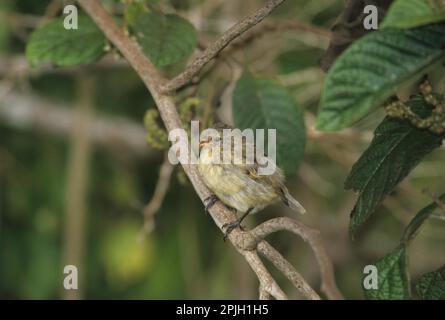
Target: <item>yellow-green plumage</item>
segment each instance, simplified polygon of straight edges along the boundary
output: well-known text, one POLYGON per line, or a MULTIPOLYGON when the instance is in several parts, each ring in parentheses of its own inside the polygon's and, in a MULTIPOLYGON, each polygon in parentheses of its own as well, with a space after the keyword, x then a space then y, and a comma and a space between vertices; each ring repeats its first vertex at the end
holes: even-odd
MULTIPOLYGON (((304 208, 289 194, 287 189, 284 184, 284 177, 282 172, 278 167, 272 175, 257 175, 258 164, 234 164, 233 162, 228 164, 217 164, 211 163, 211 150, 213 145, 220 141, 212 142, 211 139, 208 143, 204 143, 201 152, 198 168, 204 182, 207 186, 224 204, 235 209, 241 213, 245 213, 250 209, 251 213, 257 212, 270 204, 277 202, 281 200, 292 209, 299 212, 304 213, 304 208)), ((244 151, 246 146, 243 146, 244 151)))

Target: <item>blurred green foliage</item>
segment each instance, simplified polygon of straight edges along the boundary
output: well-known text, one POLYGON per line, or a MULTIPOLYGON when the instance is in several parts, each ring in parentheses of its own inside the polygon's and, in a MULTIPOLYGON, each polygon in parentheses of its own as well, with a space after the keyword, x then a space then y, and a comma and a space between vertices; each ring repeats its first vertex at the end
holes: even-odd
MULTIPOLYGON (((156 229, 142 242, 138 241, 143 223, 142 210, 153 194, 163 156, 157 150, 151 157, 138 157, 125 152, 94 145, 89 165, 89 181, 87 191, 87 216, 82 229, 84 240, 82 265, 78 265, 81 279, 82 299, 200 299, 256 298, 258 289, 257 280, 245 262, 229 244, 222 241, 222 236, 191 187, 180 184, 174 174, 168 193, 156 218, 156 229)), ((64 297, 63 272, 65 254, 67 171, 71 146, 67 135, 54 136, 32 128, 20 129, 0 117, 0 298, 45 299, 64 297)), ((372 220, 353 244, 348 239, 348 216, 355 197, 342 189, 343 182, 351 166, 368 144, 358 137, 327 137, 319 140, 309 135, 301 171, 287 183, 291 191, 310 211, 305 217, 298 217, 321 232, 333 259, 340 288, 347 298, 362 298, 361 282, 363 267, 390 251, 399 240, 406 224, 419 208, 419 199, 424 202, 426 197, 401 190, 393 193, 391 202, 372 220)), ((239 62, 259 74, 284 77, 315 67, 324 49, 314 45, 294 30, 285 33, 263 36, 235 55, 239 62)), ((152 99, 136 74, 128 68, 98 69, 93 72, 95 80, 94 113, 99 117, 120 117, 142 124, 146 110, 154 107, 152 99)), ((33 29, 23 22, 31 17, 44 15, 51 0, 1 0, 0 5, 0 60, 23 55, 27 37, 33 29)), ((74 106, 79 99, 78 86, 79 72, 55 73, 19 76, 8 75, 22 93, 41 96, 52 103, 74 106)), ((328 28, 341 11, 344 0, 291 0, 280 7, 271 19, 296 19, 328 28)), ((427 224, 428 236, 418 239, 412 249, 413 278, 443 265, 443 220, 432 226, 427 224)), ((319 287, 318 271, 311 251, 303 241, 286 234, 277 234, 270 241, 290 260, 315 288, 319 287)), ((198 33, 212 38, 220 31, 215 28, 227 18, 236 20, 257 8, 262 1, 223 1, 223 6, 215 8, 198 33)), ((409 183, 417 187, 428 186, 434 190, 444 185, 443 175, 438 178, 445 156, 443 149, 426 160, 410 177, 409 183)), ((287 85, 291 93, 310 117, 314 117, 323 78, 287 85)), ((197 94, 202 104, 211 104, 226 74, 221 71, 204 79, 197 94)), ((201 5, 209 6, 213 0, 192 1, 146 0, 162 8, 177 8, 182 15, 201 5)), ((248 226, 283 212, 283 207, 273 207, 247 220, 248 226)), ((361 131, 371 133, 381 117, 373 115, 356 126, 361 131)), ((280 283, 289 292, 291 287, 281 276, 280 283)), ((177 72, 180 65, 166 69, 167 74, 177 72)), ((106 3, 112 7, 121 1, 110 1, 106 3)))

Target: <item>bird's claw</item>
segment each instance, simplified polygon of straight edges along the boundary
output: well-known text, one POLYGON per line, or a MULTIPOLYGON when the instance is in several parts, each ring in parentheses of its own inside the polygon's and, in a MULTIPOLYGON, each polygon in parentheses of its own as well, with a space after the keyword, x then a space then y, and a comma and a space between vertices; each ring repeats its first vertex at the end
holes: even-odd
POLYGON ((204 199, 205 211, 208 213, 211 207, 219 200, 217 196, 216 195, 212 195, 204 199))
POLYGON ((224 240, 225 242, 231 232, 235 229, 239 227, 242 231, 243 230, 245 229, 241 226, 241 222, 240 219, 237 220, 231 223, 227 223, 222 226, 222 229, 226 229, 224 233, 223 241, 224 240))

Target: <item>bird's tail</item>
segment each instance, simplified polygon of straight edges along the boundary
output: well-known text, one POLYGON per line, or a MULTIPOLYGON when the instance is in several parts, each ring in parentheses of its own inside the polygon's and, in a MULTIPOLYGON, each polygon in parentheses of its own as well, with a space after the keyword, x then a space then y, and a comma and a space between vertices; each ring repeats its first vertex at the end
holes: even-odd
POLYGON ((283 202, 292 210, 299 213, 304 214, 306 211, 304 207, 294 198, 289 194, 288 190, 284 189, 283 190, 283 202))

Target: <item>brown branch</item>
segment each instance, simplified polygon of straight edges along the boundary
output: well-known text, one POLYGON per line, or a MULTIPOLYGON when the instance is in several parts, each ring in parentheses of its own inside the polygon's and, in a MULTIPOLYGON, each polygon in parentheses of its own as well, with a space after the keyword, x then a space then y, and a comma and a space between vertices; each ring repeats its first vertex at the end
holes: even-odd
POLYGON ((144 223, 143 227, 141 231, 140 240, 143 240, 146 236, 148 234, 152 232, 155 226, 154 218, 156 214, 159 210, 163 202, 168 190, 170 183, 172 174, 174 170, 174 166, 170 162, 167 155, 165 155, 165 158, 161 166, 158 179, 153 196, 150 201, 145 207, 143 212, 144 218, 144 223))
POLYGON ((185 71, 161 87, 162 92, 172 92, 180 88, 185 85, 193 79, 207 63, 217 56, 229 43, 263 20, 265 18, 277 7, 282 4, 285 0, 267 0, 264 6, 251 15, 246 17, 229 29, 216 41, 212 44, 195 60, 187 67, 185 71))
MULTIPOLYGON (((267 257, 274 258, 277 262, 278 260, 276 253, 272 254, 274 249, 263 243, 261 241, 269 235, 278 231, 287 230, 303 238, 311 247, 317 260, 320 270, 322 284, 320 289, 331 299, 343 299, 342 295, 338 289, 335 281, 334 270, 332 263, 322 243, 320 235, 318 231, 308 227, 300 222, 286 217, 272 219, 263 223, 249 232, 253 236, 244 244, 248 247, 254 247, 258 246, 258 250, 267 257), (253 243, 248 241, 253 239, 253 243)), ((284 265, 279 268, 288 278, 291 276, 291 271, 288 267, 284 265)))
POLYGON ((320 300, 320 296, 310 287, 304 279, 292 265, 289 261, 288 261, 275 249, 271 245, 264 241, 261 241, 257 246, 257 250, 267 259, 274 264, 274 265, 280 272, 284 274, 297 290, 297 291, 302 293, 306 297, 312 300, 320 300))
MULTIPOLYGON (((83 9, 88 13, 105 35, 120 51, 144 82, 156 103, 163 121, 168 131, 182 127, 174 101, 173 91, 186 83, 209 61, 232 40, 266 17, 275 8, 285 0, 269 0, 264 7, 242 21, 229 30, 225 35, 207 50, 177 80, 173 79, 168 90, 163 86, 167 81, 144 54, 134 40, 126 36, 122 30, 116 24, 111 16, 107 13, 98 0, 78 0, 83 9)), ((266 268, 257 253, 256 247, 258 236, 267 236, 256 227, 256 232, 246 232, 236 229, 229 235, 229 239, 235 247, 244 257, 259 279, 262 297, 266 297, 266 293, 277 299, 287 299, 286 295, 282 290, 266 268)), ((280 269, 288 271, 287 277, 300 285, 296 287, 306 298, 314 299, 317 297, 300 288, 308 286, 302 278, 297 278, 294 271, 274 249, 267 252, 267 243, 263 240, 258 249, 280 269)), ((212 194, 203 183, 197 169, 196 165, 182 164, 183 167, 202 202, 212 194)), ((332 266, 319 243, 319 239, 311 233, 307 238, 312 245, 322 269, 322 277, 326 282, 332 270, 332 266)), ((221 203, 217 202, 209 211, 212 218, 218 227, 223 231, 223 225, 236 219, 235 214, 221 203)), ((284 224, 279 229, 274 218, 271 223, 262 225, 274 225, 273 232, 279 230, 288 230, 284 224)), ((332 283, 325 283, 324 291, 330 295, 334 295, 329 291, 332 287, 332 283)), ((302 229, 307 228, 294 221, 302 229)), ((289 219, 281 221, 287 223, 293 220, 289 219)))
MULTIPOLYGON (((330 36, 330 31, 313 25, 298 21, 292 20, 291 20, 278 23, 276 22, 263 25, 251 30, 232 42, 224 51, 219 53, 214 61, 214 63, 203 72, 199 72, 192 77, 184 86, 191 85, 195 86, 200 83, 205 75, 210 72, 222 61, 228 62, 234 53, 244 48, 252 42, 270 33, 291 30, 298 30, 316 35, 327 47, 330 36)), ((299 73, 295 73, 284 78, 286 79, 292 76, 294 77, 290 80, 296 83, 290 83, 293 85, 306 81, 306 74, 301 77, 299 73)), ((318 81, 324 74, 320 68, 314 68, 310 70, 307 70, 311 77, 315 77, 316 75, 318 81)), ((205 51, 211 45, 200 39, 199 46, 199 50, 205 51)))
POLYGON ((279 300, 288 300, 287 296, 282 290, 276 282, 262 262, 258 255, 256 251, 243 250, 241 253, 249 264, 257 276, 260 281, 260 285, 263 289, 265 291, 273 297, 279 300))

